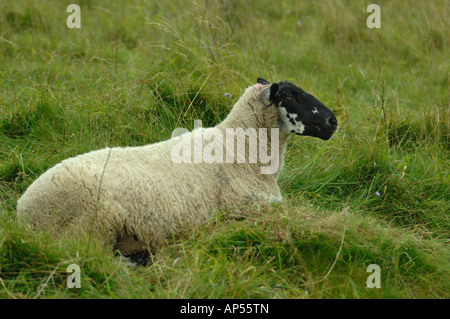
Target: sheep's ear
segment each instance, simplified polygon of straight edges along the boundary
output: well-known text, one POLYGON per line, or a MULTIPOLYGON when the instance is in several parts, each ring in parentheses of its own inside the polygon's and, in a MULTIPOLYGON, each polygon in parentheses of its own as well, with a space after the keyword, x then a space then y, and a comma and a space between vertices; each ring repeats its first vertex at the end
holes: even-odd
POLYGON ((271 83, 266 80, 262 78, 258 78, 257 81, 258 84, 267 85, 271 83))
POLYGON ((276 95, 278 91, 279 87, 280 86, 276 83, 275 83, 270 86, 270 91, 269 98, 270 102, 275 102, 276 100, 276 95))
POLYGON ((274 103, 276 103, 275 97, 278 90, 279 86, 276 82, 269 87, 265 89, 264 90, 262 94, 262 101, 265 106, 268 107, 274 103))

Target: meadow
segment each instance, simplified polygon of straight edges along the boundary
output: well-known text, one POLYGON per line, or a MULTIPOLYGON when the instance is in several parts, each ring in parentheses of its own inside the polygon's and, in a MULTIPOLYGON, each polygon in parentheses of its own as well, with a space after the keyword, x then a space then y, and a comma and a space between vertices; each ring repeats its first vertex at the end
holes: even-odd
POLYGON ((21 0, 0 2, 0 298, 450 298, 450 251, 449 130, 450 124, 449 79, 450 0, 376 1, 381 9, 381 28, 367 28, 367 2, 353 0, 281 1, 194 0, 190 1, 76 1, 81 7, 81 28, 68 28, 66 7, 75 1, 42 1, 21 0), (176 127, 193 128, 195 119, 201 119, 204 127, 220 123, 245 88, 255 83, 258 76, 271 81, 290 80, 317 97, 335 113, 340 124, 336 135, 328 141, 294 135, 288 144, 284 168, 279 179, 285 202, 235 217, 220 212, 208 223, 173 234, 167 245, 154 252, 150 264, 130 269, 97 244, 82 238, 53 238, 50 234, 30 232, 16 223, 16 203, 21 194, 41 173, 66 158, 104 147, 144 145, 169 138, 176 127), (81 288, 67 288, 67 265, 76 264, 81 267, 81 288), (379 265, 381 288, 366 288, 368 265, 379 265))

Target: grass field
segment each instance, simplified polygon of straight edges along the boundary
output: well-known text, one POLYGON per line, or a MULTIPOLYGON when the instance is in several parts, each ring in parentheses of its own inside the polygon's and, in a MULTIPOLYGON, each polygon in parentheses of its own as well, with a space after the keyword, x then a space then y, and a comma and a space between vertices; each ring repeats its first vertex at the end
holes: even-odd
POLYGON ((366 24, 368 1, 237 1, 233 0, 155 1, 17 1, 0 2, 0 298, 450 298, 449 152, 449 78, 450 0, 377 1, 381 9, 381 28, 369 29, 366 24), (231 219, 221 214, 203 226, 173 234, 168 245, 156 252, 150 265, 130 269, 94 243, 78 238, 54 238, 44 233, 30 233, 16 224, 16 200, 39 175, 65 158, 103 147, 143 145, 169 138, 175 127, 193 128, 194 119, 201 119, 206 127, 220 122, 246 87, 255 83, 257 76, 273 81, 291 80, 313 94, 337 114, 340 129, 330 141, 296 136, 291 138, 287 150, 285 167, 279 179, 285 202, 259 211, 252 211, 243 219, 231 219), (75 2, 81 6, 81 29, 68 29, 66 6, 75 2), (69 289, 66 285, 68 264, 81 266, 81 289, 69 289), (380 266, 381 288, 365 288, 370 263, 380 266))

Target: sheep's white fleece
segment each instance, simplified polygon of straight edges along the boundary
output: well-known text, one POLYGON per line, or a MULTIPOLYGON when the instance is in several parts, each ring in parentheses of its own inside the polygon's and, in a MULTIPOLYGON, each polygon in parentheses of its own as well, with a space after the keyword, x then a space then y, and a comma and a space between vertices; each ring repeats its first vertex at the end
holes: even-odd
MULTIPOLYGON (((34 229, 49 230, 60 233, 70 229, 77 231, 91 230, 108 244, 113 245, 122 237, 122 245, 118 248, 125 254, 131 254, 141 250, 144 242, 152 246, 160 244, 169 234, 181 229, 186 225, 198 224, 212 217, 217 210, 226 210, 235 207, 250 205, 258 205, 281 200, 281 194, 277 182, 278 172, 282 169, 283 155, 288 135, 280 130, 278 149, 270 150, 278 152, 280 165, 277 173, 264 175, 260 173, 260 166, 268 166, 259 162, 253 164, 231 163, 174 163, 171 158, 171 149, 181 138, 174 138, 154 144, 139 147, 109 148, 94 151, 64 160, 40 176, 26 191, 18 201, 17 212, 19 221, 29 224, 34 229)), ((228 128, 269 128, 279 128, 277 108, 263 104, 267 87, 257 84, 246 89, 225 120, 216 126, 221 130, 228 128)))

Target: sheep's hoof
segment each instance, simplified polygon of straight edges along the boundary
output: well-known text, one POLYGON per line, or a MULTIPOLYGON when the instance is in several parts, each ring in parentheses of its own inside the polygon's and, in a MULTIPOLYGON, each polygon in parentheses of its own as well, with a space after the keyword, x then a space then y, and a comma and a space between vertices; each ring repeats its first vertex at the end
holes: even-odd
POLYGON ((148 250, 144 250, 144 251, 127 256, 130 260, 132 262, 139 265, 144 266, 148 265, 151 260, 151 255, 149 251, 148 250))
POLYGON ((127 232, 118 238, 116 244, 114 245, 114 249, 120 256, 128 258, 127 262, 130 262, 144 266, 147 265, 151 258, 151 256, 148 245, 142 241, 137 239, 139 238, 127 232))
POLYGON ((123 255, 119 255, 115 257, 118 258, 119 262, 124 264, 126 267, 130 268, 134 268, 138 266, 138 264, 134 262, 128 257, 122 256, 123 255))
POLYGON ((116 258, 118 258, 119 262, 123 263, 125 265, 130 268, 134 268, 138 266, 147 266, 151 261, 151 253, 147 250, 142 251, 131 255, 125 256, 118 250, 115 251, 116 258))

